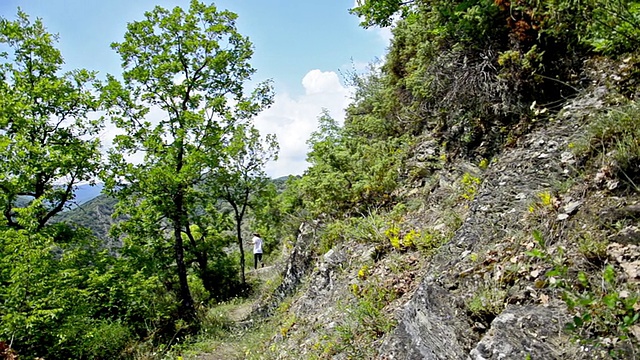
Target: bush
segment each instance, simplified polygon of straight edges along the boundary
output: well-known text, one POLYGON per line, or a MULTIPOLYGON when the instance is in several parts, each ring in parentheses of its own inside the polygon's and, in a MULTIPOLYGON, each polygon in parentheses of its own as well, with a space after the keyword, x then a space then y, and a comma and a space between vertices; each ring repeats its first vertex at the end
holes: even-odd
POLYGON ((467 308, 472 317, 473 317, 487 325, 499 314, 505 309, 505 300, 507 295, 506 291, 499 288, 498 284, 487 284, 476 291, 474 294, 466 303, 467 308))
POLYGON ((593 0, 593 12, 588 20, 587 35, 584 39, 585 43, 593 47, 595 51, 610 55, 616 55, 628 52, 636 51, 640 46, 640 3, 636 1, 622 0, 593 0))
POLYGON ((585 137, 574 146, 574 151, 588 163, 599 164, 607 164, 600 170, 605 175, 612 175, 638 190, 638 184, 640 184, 640 128, 637 123, 640 116, 640 104, 635 101, 624 105, 610 108, 595 115, 588 128, 585 137))
POLYGON ((133 340, 131 330, 125 325, 118 321, 102 320, 93 321, 87 318, 77 318, 66 324, 57 335, 61 342, 49 350, 51 358, 113 359, 121 358, 121 354, 129 342, 133 340))
POLYGON ((358 217, 351 217, 341 220, 336 220, 327 224, 320 236, 320 244, 319 251, 324 254, 334 246, 348 240, 354 240, 358 242, 367 242, 381 244, 385 243, 385 235, 384 230, 387 219, 376 211, 372 209, 366 216, 358 217))

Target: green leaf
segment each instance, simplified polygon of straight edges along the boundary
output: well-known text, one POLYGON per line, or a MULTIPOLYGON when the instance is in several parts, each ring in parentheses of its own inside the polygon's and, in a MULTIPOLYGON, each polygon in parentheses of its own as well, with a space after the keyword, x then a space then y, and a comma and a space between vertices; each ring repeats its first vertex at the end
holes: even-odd
POLYGON ((619 297, 617 292, 613 292, 604 296, 602 300, 605 305, 610 309, 614 309, 616 308, 619 297))
POLYGON ((543 248, 545 247, 545 243, 544 238, 541 231, 537 229, 534 229, 532 233, 532 235, 534 239, 538 244, 539 246, 543 248))
POLYGON ((538 249, 533 249, 529 251, 524 252, 529 256, 541 259, 545 259, 546 257, 545 253, 538 249))
POLYGON ((581 327, 585 324, 584 323, 583 319, 579 316, 574 316, 573 319, 573 323, 575 326, 576 327, 581 327))
POLYGON ((609 264, 610 265, 607 265, 603 273, 603 278, 608 285, 613 286, 615 285, 616 275, 615 270, 613 266, 609 264))
POLYGON ((583 287, 587 288, 589 286, 589 282, 586 273, 585 273, 581 271, 581 272, 578 273, 578 280, 583 287))

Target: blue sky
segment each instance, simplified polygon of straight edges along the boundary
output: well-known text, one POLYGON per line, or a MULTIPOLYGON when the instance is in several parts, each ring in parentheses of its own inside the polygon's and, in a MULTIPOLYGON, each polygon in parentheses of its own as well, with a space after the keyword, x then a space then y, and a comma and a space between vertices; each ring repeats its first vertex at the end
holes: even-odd
MULTIPOLYGON (((256 118, 256 126, 264 133, 276 133, 281 147, 280 160, 267 168, 268 173, 275 177, 291 174, 301 174, 307 166, 304 160, 307 152, 306 140, 317 124, 316 120, 323 107, 329 109, 333 117, 339 120, 343 119, 342 109, 348 102, 349 90, 344 85, 340 76, 341 71, 359 68, 383 56, 388 45, 389 31, 385 29, 367 30, 360 28, 356 17, 347 13, 355 0, 219 0, 214 2, 219 9, 228 9, 238 14, 237 26, 239 31, 251 39, 255 52, 251 63, 257 70, 254 80, 273 79, 276 93, 274 106, 256 118)), ((143 13, 157 5, 167 8, 178 6, 188 8, 189 0, 0 0, 0 16, 14 19, 18 6, 33 18, 40 17, 50 32, 60 34, 59 47, 65 59, 68 69, 81 68, 98 71, 102 76, 107 73, 120 74, 119 56, 108 46, 115 41, 121 41, 128 22, 143 19, 143 13)))

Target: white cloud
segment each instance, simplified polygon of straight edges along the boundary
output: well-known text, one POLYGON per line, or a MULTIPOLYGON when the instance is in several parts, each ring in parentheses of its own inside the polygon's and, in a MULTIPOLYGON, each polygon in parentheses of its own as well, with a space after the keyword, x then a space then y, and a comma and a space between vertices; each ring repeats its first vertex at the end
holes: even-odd
POLYGON ((342 123, 344 119, 344 110, 350 101, 350 90, 340 83, 338 75, 334 72, 324 72, 316 69, 310 71, 303 77, 302 81, 305 91, 304 95, 294 96, 286 93, 276 94, 273 106, 259 115, 256 119, 255 124, 262 134, 276 134, 280 145, 280 153, 278 161, 267 164, 267 173, 273 178, 292 174, 296 175, 302 174, 307 167, 306 156, 308 149, 306 142, 312 132, 317 129, 317 119, 325 107, 333 118, 342 123))
MULTIPOLYGON (((378 36, 387 46, 390 45, 390 42, 393 36, 392 31, 392 27, 386 27, 382 28, 377 27, 368 29, 370 31, 374 31, 378 36)), ((394 22, 394 26, 396 25, 395 24, 398 19, 399 18, 395 17, 394 22)))
POLYGON ((305 93, 309 95, 327 93, 338 91, 342 89, 339 79, 336 73, 332 72, 323 72, 317 69, 309 71, 303 78, 302 83, 305 89, 305 93))

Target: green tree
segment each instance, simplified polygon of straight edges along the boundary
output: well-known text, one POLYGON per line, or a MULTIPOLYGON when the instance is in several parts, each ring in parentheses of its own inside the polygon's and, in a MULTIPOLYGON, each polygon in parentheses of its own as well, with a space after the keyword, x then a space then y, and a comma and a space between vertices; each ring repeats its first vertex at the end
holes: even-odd
POLYGON ((271 102, 271 87, 263 83, 248 97, 244 92, 244 84, 254 71, 248 62, 252 54, 251 42, 235 30, 236 14, 193 0, 187 12, 179 7, 169 10, 159 7, 145 14, 145 19, 130 23, 123 42, 111 45, 121 55, 123 70, 123 83, 111 75, 103 88, 110 113, 115 124, 125 132, 114 139, 115 149, 109 154, 111 166, 105 177, 106 186, 122 200, 119 212, 130 216, 130 221, 139 223, 135 232, 126 233, 127 241, 166 241, 171 244, 178 283, 177 291, 183 319, 193 319, 195 314, 193 300, 188 284, 183 233, 189 238, 190 226, 200 212, 194 210, 198 198, 206 197, 198 185, 218 167, 234 127, 244 120, 250 118, 271 102), (163 117, 147 118, 151 107, 163 112, 163 117), (144 154, 142 161, 136 164, 128 156, 144 154), (140 211, 141 205, 148 208, 140 211))
POLYGON ((187 264, 195 264, 195 270, 201 280, 208 297, 202 300, 214 299, 219 301, 224 300, 236 295, 239 291, 238 274, 238 264, 234 257, 230 256, 227 250, 234 240, 232 233, 234 225, 232 218, 228 213, 221 212, 217 207, 217 199, 209 198, 199 198, 199 206, 193 208, 200 214, 192 217, 194 223, 183 236, 186 242, 186 248, 188 255, 187 264))
POLYGON ((310 166, 302 177, 289 186, 286 204, 287 212, 295 211, 291 206, 291 197, 301 196, 302 205, 312 216, 325 215, 331 217, 366 213, 370 208, 389 205, 392 200, 392 194, 398 184, 407 150, 411 143, 411 138, 407 136, 392 137, 389 130, 376 116, 366 116, 358 120, 354 114, 359 112, 351 107, 343 127, 325 110, 318 119, 319 127, 311 136, 307 143, 311 149, 307 156, 310 166))
POLYGON ((350 161, 350 152, 347 146, 343 130, 325 109, 318 119, 319 124, 318 130, 312 133, 307 143, 311 149, 307 156, 307 160, 311 165, 301 180, 301 185, 307 205, 313 214, 318 215, 326 211, 331 215, 342 212, 349 201, 354 179, 350 161))
POLYGON ((102 119, 90 119, 91 112, 97 110, 99 103, 91 91, 95 73, 84 70, 78 70, 62 73, 63 58, 59 50, 55 48, 57 36, 49 34, 39 18, 32 23, 26 13, 18 11, 16 21, 0 18, 0 45, 9 51, 0 54, 4 61, 0 67, 0 205, 6 224, 17 229, 31 227, 41 230, 52 217, 63 210, 74 197, 74 189, 79 182, 93 181, 99 171, 101 160, 99 149, 99 140, 95 138, 102 125, 102 119))
POLYGON ((366 28, 374 26, 386 27, 391 25, 393 21, 393 16, 399 12, 406 13, 410 10, 410 5, 415 4, 417 0, 358 0, 355 7, 349 10, 350 12, 362 18, 361 26, 366 28))
POLYGON ((277 159, 278 146, 275 136, 268 134, 263 142, 257 129, 249 125, 237 127, 232 135, 226 154, 215 174, 210 180, 209 185, 225 201, 232 207, 234 216, 237 243, 240 251, 241 279, 245 285, 245 258, 242 235, 242 224, 248 209, 258 202, 260 198, 273 193, 268 191, 270 182, 264 171, 267 162, 277 159))

